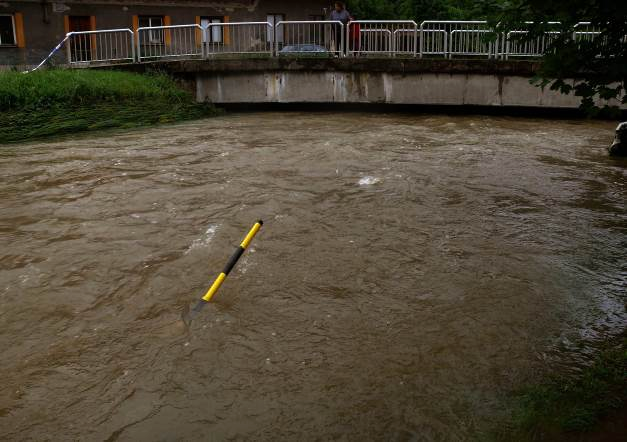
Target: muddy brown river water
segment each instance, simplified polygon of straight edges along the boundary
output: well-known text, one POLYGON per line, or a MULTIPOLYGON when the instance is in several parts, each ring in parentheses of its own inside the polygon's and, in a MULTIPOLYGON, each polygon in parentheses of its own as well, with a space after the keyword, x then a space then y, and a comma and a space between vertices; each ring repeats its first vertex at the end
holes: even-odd
POLYGON ((609 159, 605 149, 612 139, 614 123, 491 117, 344 113, 249 113, 136 131, 100 133, 0 148, 0 438, 4 440, 425 440, 466 440, 508 412, 510 391, 553 370, 573 370, 588 359, 598 342, 625 330, 627 283, 627 162, 609 159), (250 226, 259 217, 266 224, 214 300, 187 329, 180 320, 181 311, 202 295, 250 226))

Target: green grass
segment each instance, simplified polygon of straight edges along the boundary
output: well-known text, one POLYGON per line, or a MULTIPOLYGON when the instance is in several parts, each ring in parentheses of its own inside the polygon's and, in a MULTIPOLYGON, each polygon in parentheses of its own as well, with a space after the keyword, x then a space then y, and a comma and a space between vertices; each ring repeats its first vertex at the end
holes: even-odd
POLYGON ((599 423, 616 411, 627 407, 627 339, 622 338, 610 347, 599 353, 591 365, 582 369, 578 375, 566 377, 562 376, 554 376, 544 382, 526 387, 516 394, 516 406, 511 421, 501 426, 497 433, 496 440, 565 440, 595 429, 599 423))
POLYGON ((213 106, 196 103, 191 95, 182 89, 170 78, 164 75, 153 74, 145 75, 116 71, 92 70, 44 70, 26 74, 15 72, 0 72, 0 144, 75 132, 117 127, 127 128, 199 118, 217 114, 213 106))

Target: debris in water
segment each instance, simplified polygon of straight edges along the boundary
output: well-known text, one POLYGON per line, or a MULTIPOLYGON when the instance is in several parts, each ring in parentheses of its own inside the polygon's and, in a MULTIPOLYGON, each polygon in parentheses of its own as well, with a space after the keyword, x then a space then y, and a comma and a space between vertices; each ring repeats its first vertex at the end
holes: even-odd
POLYGON ((371 176, 366 176, 362 178, 361 178, 358 183, 361 186, 363 186, 372 185, 377 183, 381 180, 379 178, 371 176))
POLYGON ((204 235, 200 238, 195 239, 192 243, 188 248, 185 253, 186 254, 190 253, 193 250, 199 248, 207 247, 213 238, 216 232, 218 225, 211 224, 207 229, 204 235))

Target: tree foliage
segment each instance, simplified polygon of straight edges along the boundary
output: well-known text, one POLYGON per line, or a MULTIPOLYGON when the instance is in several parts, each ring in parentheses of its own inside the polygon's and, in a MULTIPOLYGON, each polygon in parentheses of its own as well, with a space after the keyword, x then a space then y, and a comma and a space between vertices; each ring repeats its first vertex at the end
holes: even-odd
POLYGON ((501 3, 505 0, 490 0, 486 1, 470 0, 350 0, 348 4, 349 11, 360 19, 410 19, 418 21, 439 19, 446 20, 474 20, 485 18, 493 2, 501 3))
POLYGON ((549 35, 549 42, 536 82, 539 86, 546 87, 565 93, 573 93, 582 98, 582 107, 593 113, 599 110, 594 104, 597 98, 608 99, 614 98, 627 104, 627 0, 349 0, 347 5, 350 12, 359 19, 411 19, 420 22, 424 20, 476 20, 487 19, 497 31, 505 33, 511 30, 526 30, 525 34, 517 33, 519 39, 533 40, 549 35), (590 22, 596 33, 585 36, 595 38, 573 38, 574 26, 581 21, 590 22))
POLYGON ((550 44, 544 56, 536 83, 543 87, 548 86, 563 93, 572 93, 582 98, 582 107, 594 115, 599 110, 595 103, 596 98, 615 99, 627 104, 627 1, 604 0, 510 0, 498 6, 495 13, 491 14, 491 23, 496 29, 504 32, 516 29, 524 29, 529 32, 520 36, 525 40, 531 40, 550 35, 550 44), (586 34, 575 34, 578 22, 590 22, 582 30, 591 31, 586 34), (547 23, 553 20, 560 23, 547 23))

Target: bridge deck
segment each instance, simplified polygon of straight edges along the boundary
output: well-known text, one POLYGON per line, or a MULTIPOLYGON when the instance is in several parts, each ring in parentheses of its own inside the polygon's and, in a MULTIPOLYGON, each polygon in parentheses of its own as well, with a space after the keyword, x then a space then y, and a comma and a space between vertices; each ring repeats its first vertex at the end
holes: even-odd
POLYGON ((513 61, 476 59, 457 59, 451 60, 441 59, 391 58, 325 58, 279 57, 277 58, 214 59, 204 60, 178 60, 147 62, 140 64, 116 65, 101 65, 97 68, 114 68, 142 72, 156 70, 164 71, 175 74, 217 73, 290 71, 314 71, 319 72, 326 71, 392 73, 477 74, 531 77, 537 73, 540 65, 538 61, 517 60, 513 61))

